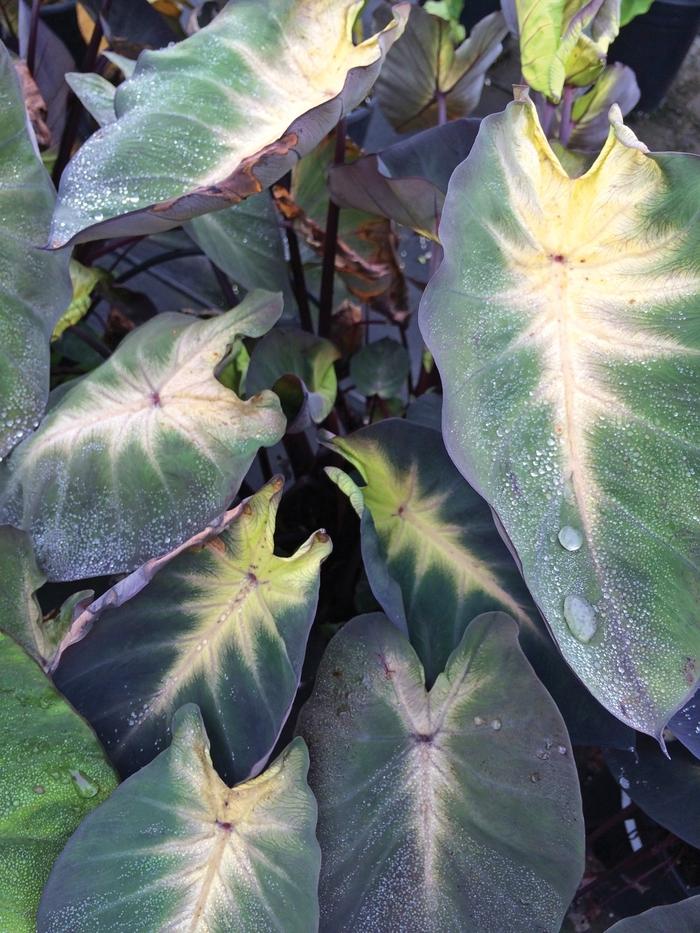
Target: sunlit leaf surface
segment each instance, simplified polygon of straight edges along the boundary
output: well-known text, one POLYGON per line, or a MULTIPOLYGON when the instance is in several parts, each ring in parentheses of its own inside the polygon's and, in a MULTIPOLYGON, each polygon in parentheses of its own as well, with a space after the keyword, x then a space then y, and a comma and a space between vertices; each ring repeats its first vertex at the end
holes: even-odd
POLYGON ((362 101, 375 81, 387 50, 401 33, 408 14, 408 4, 396 5, 394 21, 381 33, 353 46, 352 29, 360 5, 354 0, 241 0, 227 5, 211 24, 169 48, 141 53, 133 76, 117 89, 115 100, 116 121, 102 128, 82 146, 62 176, 51 238, 52 247, 110 235, 159 232, 197 215, 229 206, 269 186, 324 137, 342 115, 362 101))

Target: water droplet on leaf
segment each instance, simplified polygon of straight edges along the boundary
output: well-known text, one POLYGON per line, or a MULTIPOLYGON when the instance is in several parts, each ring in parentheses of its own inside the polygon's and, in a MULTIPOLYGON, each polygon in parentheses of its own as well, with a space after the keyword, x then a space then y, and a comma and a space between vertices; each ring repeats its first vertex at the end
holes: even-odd
POLYGON ((99 791, 99 787, 87 778, 81 771, 71 770, 69 773, 75 789, 80 796, 86 798, 91 798, 97 795, 99 791))
POLYGON ((566 623, 574 637, 582 643, 588 643, 596 633, 597 625, 595 610, 588 601, 578 595, 568 595, 564 601, 564 615, 566 623))
POLYGON ((571 526, 563 526, 558 534, 558 539, 561 545, 568 551, 573 552, 577 551, 582 547, 583 539, 581 532, 571 526))

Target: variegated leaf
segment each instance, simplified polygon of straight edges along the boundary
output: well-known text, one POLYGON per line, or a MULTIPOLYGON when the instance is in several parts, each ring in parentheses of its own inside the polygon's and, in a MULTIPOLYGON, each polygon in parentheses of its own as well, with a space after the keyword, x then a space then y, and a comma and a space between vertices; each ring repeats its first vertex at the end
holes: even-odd
POLYGON ((361 474, 364 484, 359 488, 339 469, 332 477, 349 497, 361 520, 361 545, 366 574, 375 597, 393 623, 407 634, 425 669, 428 685, 432 684, 476 614, 503 609, 519 622, 521 648, 561 710, 574 743, 630 748, 635 734, 603 709, 582 686, 563 660, 531 599, 514 562, 499 535, 490 512, 483 500, 465 483, 445 451, 440 435, 429 427, 391 418, 326 443, 349 460, 361 474))
POLYGON ((311 760, 310 783, 318 801, 322 863, 320 889, 321 931, 408 930, 425 933, 459 930, 487 930, 491 933, 556 933, 583 871, 584 838, 578 780, 564 723, 518 647, 516 625, 501 613, 490 613, 475 619, 428 693, 421 664, 404 636, 381 615, 361 616, 344 626, 331 643, 322 660, 314 692, 301 714, 299 730, 309 745, 311 760))
POLYGON ((53 247, 108 236, 159 232, 192 217, 236 203, 270 185, 319 142, 343 114, 361 102, 374 84, 386 52, 404 29, 409 4, 396 5, 393 20, 384 31, 355 46, 351 34, 361 3, 351 0, 240 0, 230 4, 207 26, 173 47, 141 53, 134 75, 118 87, 115 98, 116 121, 102 128, 83 145, 62 176, 50 243, 53 247))
POLYGON ((51 255, 40 248, 45 244, 55 197, 52 185, 39 156, 25 109, 17 75, 5 46, 0 42, 0 254, 0 450, 0 461, 36 426, 45 408, 49 387, 49 338, 56 322, 70 301, 71 289, 68 271, 68 254, 51 255))
POLYGON ((214 765, 225 780, 241 780, 260 770, 272 751, 286 719, 299 683, 306 644, 318 601, 320 566, 332 547, 325 532, 316 532, 289 558, 274 555, 275 520, 283 484, 278 477, 245 502, 239 514, 219 537, 181 554, 160 570, 142 591, 121 606, 105 611, 83 640, 66 650, 54 675, 59 688, 92 723, 122 774, 130 774, 151 760, 167 744, 170 720, 179 706, 192 701, 200 707, 213 748, 214 765))
POLYGON ((0 481, 0 520, 30 532, 40 566, 50 580, 67 580, 130 570, 149 559, 172 549, 218 515, 228 506, 260 445, 272 445, 283 435, 285 422, 276 397, 269 391, 244 402, 216 380, 216 371, 240 335, 260 336, 272 326, 281 313, 281 296, 256 291, 232 311, 208 320, 195 320, 184 314, 160 314, 126 337, 111 358, 66 391, 36 432, 15 450, 0 481))
POLYGON ((234 930, 238 933, 310 933, 318 924, 317 884, 320 856, 315 834, 316 804, 307 784, 308 756, 304 743, 296 739, 261 776, 238 786, 228 788, 212 766, 206 732, 197 707, 189 704, 179 710, 172 724, 173 744, 148 765, 119 786, 110 799, 81 824, 58 859, 44 891, 38 915, 37 933, 92 933, 110 930, 170 931, 176 933, 234 930))
POLYGON ((661 737, 664 725, 696 688, 700 655, 699 580, 700 423, 698 419, 700 349, 697 310, 700 293, 698 203, 700 195, 700 158, 681 154, 650 155, 612 108, 609 138, 592 168, 580 178, 567 177, 542 133, 533 104, 526 98, 512 102, 504 113, 487 118, 469 156, 452 177, 441 224, 445 260, 422 298, 421 327, 446 386, 443 432, 448 451, 461 472, 495 509, 531 591, 569 663, 595 696, 617 716, 639 730, 661 737))

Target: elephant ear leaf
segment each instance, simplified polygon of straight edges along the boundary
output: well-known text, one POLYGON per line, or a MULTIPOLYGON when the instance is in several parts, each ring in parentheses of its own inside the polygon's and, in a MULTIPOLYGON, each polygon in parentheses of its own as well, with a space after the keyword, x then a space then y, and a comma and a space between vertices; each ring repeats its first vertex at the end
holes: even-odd
POLYGON ((68 704, 38 667, 8 635, 0 633, 0 680, 2 695, 0 710, 0 741, 3 751, 3 762, 0 774, 0 929, 17 933, 32 933, 41 892, 55 859, 84 816, 107 797, 116 785, 116 778, 92 730, 68 704))
POLYGON ((207 737, 198 707, 188 704, 179 710, 172 723, 172 744, 148 765, 119 786, 110 799, 83 822, 58 859, 44 891, 38 914, 37 933, 91 933, 95 930, 141 929, 146 930, 235 930, 244 933, 273 930, 305 933, 318 927, 317 885, 320 857, 315 834, 316 806, 307 784, 308 754, 303 742, 295 739, 260 777, 230 788, 222 781, 212 765, 207 737))
POLYGON ((356 466, 366 484, 358 488, 346 474, 334 467, 325 470, 348 497, 361 519, 361 547, 368 580, 375 597, 392 622, 407 634, 425 669, 427 684, 432 684, 474 617, 481 612, 503 610, 518 621, 521 648, 560 709, 574 742, 630 748, 634 734, 600 706, 575 677, 557 649, 527 591, 513 559, 499 535, 487 505, 463 480, 445 451, 440 434, 426 426, 390 418, 326 443, 356 466))
POLYGON ((408 4, 399 4, 387 29, 356 46, 352 42, 353 25, 360 6, 355 0, 270 0, 229 3, 209 25, 172 47, 141 53, 133 76, 118 87, 114 100, 116 120, 102 128, 84 144, 63 174, 50 242, 53 247, 108 236, 154 233, 176 226, 192 217, 239 202, 275 182, 303 155, 311 151, 340 118, 364 99, 375 81, 387 50, 401 33, 408 15, 408 4))
POLYGON ((37 425, 46 405, 49 387, 49 339, 56 322, 70 301, 71 292, 67 254, 52 255, 41 249, 47 239, 55 195, 50 180, 38 154, 25 109, 17 76, 8 52, 0 41, 0 217, 0 332, 3 338, 0 353, 0 461, 7 455, 15 445, 37 425))
POLYGON ((422 665, 406 639, 386 618, 378 614, 359 617, 344 626, 323 655, 313 695, 301 713, 299 732, 308 743, 312 762, 309 780, 319 805, 321 929, 331 931, 370 930, 488 930, 494 933, 557 932, 583 870, 583 823, 577 775, 566 730, 554 703, 536 678, 517 645, 517 625, 503 613, 488 613, 474 619, 433 686, 427 693, 422 665))
MULTIPOLYGON (((441 120, 439 100, 444 105, 446 118, 453 119, 468 116, 478 104, 488 69, 502 51, 501 41, 508 30, 501 12, 491 13, 475 25, 469 37, 455 48, 451 23, 440 16, 431 14, 419 6, 414 6, 404 33, 388 54, 376 87, 376 95, 380 108, 396 131, 403 132, 432 127, 441 120)), ((381 22, 391 17, 389 4, 382 4, 378 13, 381 22)))
POLYGON ((446 259, 424 294, 420 324, 446 387, 442 430, 448 451, 460 471, 491 505, 522 568, 525 580, 570 665, 602 704, 632 727, 656 736, 697 685, 700 648, 697 503, 700 499, 700 424, 697 419, 700 354, 697 202, 700 195, 700 158, 679 154, 650 156, 612 107, 609 138, 592 168, 580 178, 567 177, 539 127, 535 106, 525 97, 485 121, 471 154, 452 177, 440 226, 446 259))
POLYGON ((172 715, 184 703, 195 702, 200 708, 213 745, 214 764, 226 780, 241 780, 260 770, 275 746, 299 685, 306 644, 318 601, 321 564, 332 548, 326 532, 317 531, 289 558, 274 555, 274 528, 283 482, 278 476, 243 504, 222 535, 180 554, 161 569, 141 592, 115 609, 107 609, 84 638, 64 652, 54 677, 61 690, 94 726, 122 774, 129 774, 150 761, 165 744, 172 715))
POLYGON ((267 391, 245 402, 218 381, 215 373, 241 335, 259 336, 268 330, 281 314, 281 296, 257 291, 231 311, 211 319, 194 320, 188 314, 162 313, 128 335, 111 358, 66 391, 35 433, 16 448, 6 467, 0 491, 0 521, 26 529, 31 535, 38 562, 49 580, 68 580, 131 570, 153 557, 171 550, 221 514, 234 496, 260 445, 273 445, 284 433, 285 421, 276 396, 267 391))

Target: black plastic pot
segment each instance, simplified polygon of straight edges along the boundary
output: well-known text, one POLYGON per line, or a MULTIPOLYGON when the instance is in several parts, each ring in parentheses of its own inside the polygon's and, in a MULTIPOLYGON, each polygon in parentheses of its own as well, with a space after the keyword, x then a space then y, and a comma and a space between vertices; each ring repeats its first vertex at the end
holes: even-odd
POLYGON ((700 2, 667 2, 655 0, 647 13, 636 18, 623 27, 609 52, 608 60, 621 62, 634 69, 641 94, 637 111, 651 112, 661 104, 679 70, 700 26, 700 2))

